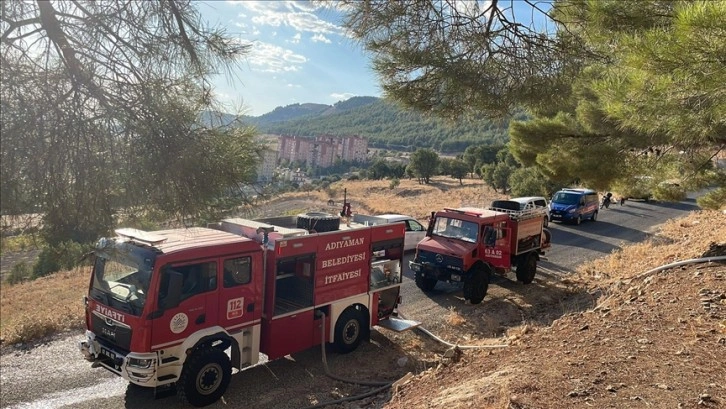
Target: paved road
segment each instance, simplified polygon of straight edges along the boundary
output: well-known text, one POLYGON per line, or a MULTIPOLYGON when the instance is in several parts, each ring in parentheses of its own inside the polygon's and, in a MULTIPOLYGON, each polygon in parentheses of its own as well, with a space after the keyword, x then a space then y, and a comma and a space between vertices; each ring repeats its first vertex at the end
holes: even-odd
MULTIPOLYGON (((82 360, 75 344, 81 334, 73 334, 29 351, 20 351, 2 356, 0 363, 0 406, 12 408, 154 408, 162 405, 170 409, 183 407, 175 398, 155 400, 148 390, 131 387, 124 381, 101 369, 90 369, 88 363, 82 360)), ((567 275, 584 261, 600 257, 631 243, 642 241, 654 228, 667 220, 697 209, 694 202, 671 204, 636 202, 626 202, 625 206, 614 206, 601 211, 597 222, 585 222, 578 226, 551 223, 553 247, 547 254, 548 260, 542 263, 538 275, 548 276, 567 275)), ((247 373, 233 379, 227 396, 245 397, 252 400, 213 404, 210 408, 247 407, 270 408, 285 407, 283 390, 295 385, 308 385, 300 393, 310 389, 310 368, 320 367, 314 354, 296 355, 294 364, 285 359, 249 369, 247 373), (272 380, 274 385, 284 385, 270 388, 272 380)), ((435 295, 425 295, 412 283, 412 274, 408 270, 404 278, 402 310, 408 315, 427 323, 447 314, 452 306, 461 306, 461 290, 456 286, 439 283, 435 295)), ((489 301, 489 308, 505 309, 506 291, 521 291, 507 279, 496 279, 490 287, 490 292, 482 305, 472 307, 481 315, 489 301)), ((371 353, 370 359, 375 359, 375 348, 364 348, 364 353, 371 353)), ((511 310, 513 314, 521 314, 520 308, 511 310)), ((347 358, 342 356, 340 363, 344 365, 347 358)), ((320 399, 329 400, 329 393, 320 399)), ((538 288, 536 283, 526 287, 538 288)))

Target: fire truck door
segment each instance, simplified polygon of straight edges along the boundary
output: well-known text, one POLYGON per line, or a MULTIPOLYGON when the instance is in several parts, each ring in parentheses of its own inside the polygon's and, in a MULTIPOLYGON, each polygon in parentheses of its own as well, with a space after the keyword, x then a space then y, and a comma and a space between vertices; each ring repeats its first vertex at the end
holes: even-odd
POLYGON ((157 303, 160 314, 155 320, 152 332, 152 348, 182 340, 197 331, 216 324, 217 318, 216 299, 217 279, 217 260, 211 261, 197 261, 193 263, 168 265, 162 269, 157 303), (181 295, 178 300, 178 305, 170 304, 168 296, 176 291, 170 288, 170 277, 173 273, 182 275, 181 288, 181 295))
POLYGON ((262 271, 261 258, 250 255, 236 256, 221 259, 222 279, 220 285, 220 296, 218 302, 220 325, 228 330, 240 328, 250 325, 261 317, 262 305, 260 297, 262 277, 253 275, 254 269, 262 271))

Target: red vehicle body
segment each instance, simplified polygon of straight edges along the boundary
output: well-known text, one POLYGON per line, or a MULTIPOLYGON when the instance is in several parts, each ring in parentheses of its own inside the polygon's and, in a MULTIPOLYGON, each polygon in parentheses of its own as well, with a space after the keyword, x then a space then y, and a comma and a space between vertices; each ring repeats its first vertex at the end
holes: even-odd
MULTIPOLYGON (((475 304, 480 303, 486 295, 491 273, 505 274, 515 267, 518 280, 526 284, 533 282, 536 271, 536 264, 546 248, 550 247, 550 232, 543 227, 543 211, 536 209, 520 211, 501 208, 484 208, 465 207, 463 208, 447 208, 432 214, 426 237, 418 244, 414 260, 409 265, 414 272, 417 286, 426 292, 433 290, 438 281, 463 282, 464 298, 475 304)), ((519 203, 512 203, 510 207, 519 209, 519 203)))
POLYGON ((86 339, 79 344, 86 358, 135 384, 160 390, 174 388, 182 399, 196 406, 211 404, 222 396, 228 385, 233 367, 241 369, 257 363, 261 352, 271 360, 320 345, 322 337, 342 352, 350 352, 366 339, 372 326, 394 326, 396 308, 400 300, 404 235, 404 223, 377 226, 345 225, 334 231, 318 232, 294 227, 294 217, 264 220, 228 219, 210 228, 192 228, 147 232, 131 229, 117 229, 118 238, 100 240, 95 251, 96 259, 86 302, 86 339))

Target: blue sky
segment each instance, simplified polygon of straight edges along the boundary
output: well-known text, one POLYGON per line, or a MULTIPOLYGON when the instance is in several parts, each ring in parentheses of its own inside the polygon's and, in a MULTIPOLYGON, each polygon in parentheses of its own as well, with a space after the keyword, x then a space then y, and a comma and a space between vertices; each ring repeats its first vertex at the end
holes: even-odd
POLYGON ((244 113, 256 116, 266 113, 279 106, 309 102, 331 104, 356 96, 382 96, 375 74, 370 67, 370 59, 359 44, 347 36, 340 25, 341 15, 339 11, 306 2, 292 1, 200 1, 198 7, 206 21, 211 24, 225 26, 230 34, 252 44, 252 50, 232 75, 219 75, 214 81, 216 93, 222 101, 234 107, 242 107, 244 113))
MULTIPOLYGON (((226 27, 229 34, 239 38, 242 42, 252 44, 252 49, 238 68, 229 75, 218 75, 214 80, 215 91, 220 100, 228 106, 227 112, 234 113, 241 109, 242 113, 257 116, 272 111, 275 107, 298 103, 321 103, 330 105, 353 96, 383 96, 375 74, 371 68, 371 58, 356 41, 351 38, 340 25, 342 15, 340 11, 320 3, 312 3, 305 1, 288 1, 210 0, 197 2, 198 7, 207 23, 226 27)), ((528 26, 533 20, 541 26, 545 19, 522 0, 502 0, 499 7, 506 9, 521 17, 520 22, 528 26)), ((471 3, 480 3, 481 10, 488 6, 489 0, 454 0, 463 7, 469 7, 471 3)), ((538 6, 549 9, 549 0, 543 0, 538 6)))

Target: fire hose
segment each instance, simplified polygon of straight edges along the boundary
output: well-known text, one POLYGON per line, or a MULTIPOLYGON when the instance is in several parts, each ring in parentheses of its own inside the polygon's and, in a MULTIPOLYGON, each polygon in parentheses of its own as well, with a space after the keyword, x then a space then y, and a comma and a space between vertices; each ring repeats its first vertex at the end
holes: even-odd
MULTIPOLYGON (((316 409, 335 404, 363 399, 367 397, 375 395, 391 387, 396 382, 382 381, 366 381, 354 380, 341 377, 332 373, 328 366, 326 352, 325 327, 325 313, 321 311, 322 317, 322 336, 321 347, 322 359, 325 375, 331 378, 342 382, 367 386, 378 386, 376 388, 364 393, 317 404, 303 409, 316 409)), ((660 266, 635 276, 633 278, 640 278, 665 270, 689 264, 711 262, 726 261, 726 256, 709 257, 685 260, 660 266)), ((495 345, 463 345, 453 344, 444 340, 422 327, 417 327, 418 330, 429 336, 438 342, 443 344, 452 348, 467 349, 504 348, 510 346, 505 344, 495 345)), ((398 316, 405 320, 405 317, 399 312, 398 316)))
MULTIPOLYGON (((332 379, 347 383, 368 386, 378 386, 376 388, 364 393, 317 404, 303 409, 314 409, 345 402, 358 400, 375 395, 391 387, 395 383, 390 381, 363 381, 344 378, 332 373, 329 368, 327 361, 326 351, 325 328, 325 312, 319 311, 322 315, 321 350, 324 373, 332 379)), ((473 349, 496 348, 508 347, 508 345, 460 345, 449 343, 422 327, 417 327, 417 329, 441 343, 450 347, 456 347, 460 349, 473 349)), ((399 311, 398 317, 405 319, 399 311)))

